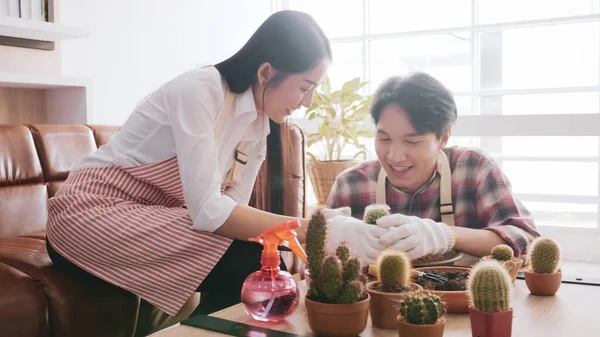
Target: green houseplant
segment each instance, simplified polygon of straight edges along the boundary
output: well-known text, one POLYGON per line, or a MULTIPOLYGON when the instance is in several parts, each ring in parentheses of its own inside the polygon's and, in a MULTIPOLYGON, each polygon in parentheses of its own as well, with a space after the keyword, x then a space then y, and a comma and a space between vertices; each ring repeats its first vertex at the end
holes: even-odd
POLYGON ((365 160, 368 151, 367 147, 359 142, 360 137, 373 137, 374 131, 363 123, 369 115, 369 111, 372 100, 372 95, 363 95, 359 92, 368 82, 362 82, 359 77, 346 81, 340 90, 332 91, 329 78, 326 76, 319 90, 315 91, 312 105, 305 111, 305 118, 309 120, 321 120, 316 133, 306 131, 308 149, 314 145, 318 150, 318 154, 308 153, 311 158, 307 165, 309 176, 320 206, 324 205, 329 194, 336 177, 344 170, 358 164, 356 158, 362 154, 365 160), (353 159, 347 160, 342 159, 342 152, 349 144, 357 149, 353 159))

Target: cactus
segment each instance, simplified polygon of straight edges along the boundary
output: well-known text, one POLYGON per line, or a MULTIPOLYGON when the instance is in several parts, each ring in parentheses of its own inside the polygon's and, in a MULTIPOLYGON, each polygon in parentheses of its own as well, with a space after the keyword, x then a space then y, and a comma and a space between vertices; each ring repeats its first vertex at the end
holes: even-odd
POLYGON ((443 319, 446 311, 445 304, 439 296, 432 294, 412 293, 407 297, 400 301, 400 307, 399 312, 405 322, 410 324, 423 325, 434 324, 443 319))
POLYGON ((534 273, 543 274, 552 274, 557 272, 561 258, 561 254, 560 247, 557 242, 549 238, 538 237, 538 238, 534 240, 530 247, 529 256, 530 267, 534 273))
POLYGON ((382 291, 387 292, 401 292, 407 287, 410 279, 410 270, 411 266, 409 258, 403 251, 395 250, 386 250, 379 256, 378 261, 377 277, 382 291))
POLYGON ((390 214, 389 210, 391 210, 389 206, 385 204, 371 204, 373 205, 368 205, 365 209, 364 221, 365 223, 375 225, 377 220, 378 219, 382 217, 390 214))
POLYGON ((343 304, 348 304, 357 302, 365 298, 366 296, 364 285, 361 281, 357 280, 352 280, 352 281, 345 283, 342 287, 340 292, 339 297, 338 303, 343 304))
POLYGON ((467 284, 467 289, 471 305, 480 311, 487 312, 501 312, 510 309, 511 291, 511 280, 509 274, 499 261, 495 260, 484 260, 473 266, 467 284))
POLYGON ((494 247, 491 252, 492 258, 499 261, 506 261, 511 260, 514 256, 514 252, 513 250, 510 246, 503 244, 494 247))
POLYGON ((312 215, 307 228, 306 241, 306 251, 308 258, 308 267, 311 278, 310 288, 307 296, 314 301, 333 304, 352 303, 365 299, 367 295, 365 290, 361 272, 361 261, 358 257, 352 256, 349 248, 345 243, 341 243, 337 248, 335 254, 326 254, 325 245, 327 220, 320 209, 312 215))
POLYGON ((348 247, 345 243, 341 243, 337 248, 336 251, 336 255, 340 260, 342 264, 346 263, 348 260, 350 256, 350 251, 348 247))

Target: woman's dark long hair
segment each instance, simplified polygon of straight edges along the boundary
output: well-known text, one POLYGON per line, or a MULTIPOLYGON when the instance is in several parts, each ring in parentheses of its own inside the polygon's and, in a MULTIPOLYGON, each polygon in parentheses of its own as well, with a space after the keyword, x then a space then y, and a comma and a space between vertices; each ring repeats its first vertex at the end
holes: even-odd
POLYGON ((230 91, 237 94, 245 92, 249 87, 257 81, 257 72, 261 64, 268 62, 277 70, 277 75, 268 85, 275 85, 289 74, 306 72, 311 69, 324 59, 332 59, 330 43, 320 27, 310 15, 298 11, 287 10, 274 13, 260 26, 241 49, 231 57, 215 65, 216 68, 227 83, 230 91))
MULTIPOLYGON (((245 92, 249 88, 258 80, 257 73, 261 64, 268 62, 274 67, 277 73, 267 86, 275 86, 287 76, 291 74, 309 71, 324 59, 332 59, 331 47, 329 41, 320 27, 310 15, 302 12, 288 10, 277 12, 270 16, 256 31, 242 48, 229 59, 214 65, 226 82, 230 91, 237 94, 245 92)), ((284 208, 284 181, 282 163, 282 150, 280 125, 270 120, 271 131, 267 139, 267 154, 269 177, 270 211, 277 214, 283 214, 284 208)))

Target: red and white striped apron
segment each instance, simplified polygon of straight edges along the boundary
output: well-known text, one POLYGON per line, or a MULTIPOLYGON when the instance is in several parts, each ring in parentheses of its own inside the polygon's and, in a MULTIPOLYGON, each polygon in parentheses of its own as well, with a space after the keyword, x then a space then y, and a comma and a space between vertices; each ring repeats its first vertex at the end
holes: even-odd
MULTIPOLYGON (((168 314, 175 315, 194 292, 227 250, 233 240, 211 233, 191 229, 193 223, 185 206, 177 157, 173 157, 162 161, 133 167, 113 166, 81 169, 72 172, 57 194, 49 200, 48 239, 57 252, 85 271, 137 295, 168 314)), ((232 102, 229 95, 223 110, 228 112, 232 102)), ((228 182, 234 176, 235 166, 228 175, 228 182)), ((229 113, 221 114, 220 121, 229 113)))

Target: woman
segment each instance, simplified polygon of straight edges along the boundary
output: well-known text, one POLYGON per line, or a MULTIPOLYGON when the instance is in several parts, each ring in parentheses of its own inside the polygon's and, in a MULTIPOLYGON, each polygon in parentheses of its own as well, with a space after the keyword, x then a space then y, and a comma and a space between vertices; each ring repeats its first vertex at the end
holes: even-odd
MULTIPOLYGON (((246 241, 270 227, 293 218, 264 212, 247 206, 258 171, 266 155, 266 138, 269 133, 269 119, 280 124, 299 106, 310 106, 314 89, 322 81, 331 62, 330 44, 320 27, 308 14, 292 11, 281 11, 268 18, 236 54, 217 65, 189 71, 163 85, 144 100, 109 143, 84 159, 73 169, 64 185, 49 202, 48 251, 57 268, 79 268, 139 296, 168 314, 175 315, 195 290, 203 293, 200 312, 211 312, 239 302, 241 285, 247 275, 259 269, 261 245, 246 241)), ((342 240, 348 232, 340 226, 332 226, 330 239, 342 240)), ((362 224, 355 225, 363 235, 384 233, 362 224)), ((306 226, 302 226, 298 233, 300 241, 304 241, 306 226)), ((377 238, 372 235, 373 247, 382 248, 377 238)))
POLYGON ((390 77, 376 91, 370 113, 376 125, 375 148, 378 160, 366 162, 344 172, 337 178, 327 202, 327 207, 334 208, 350 207, 353 217, 362 218, 366 207, 371 204, 388 204, 392 214, 377 220, 378 226, 391 229, 388 233, 381 236, 380 241, 406 251, 412 260, 428 255, 442 254, 451 249, 462 251, 480 257, 488 254, 496 244, 509 244, 517 256, 523 254, 534 237, 539 236, 529 213, 512 194, 510 184, 495 161, 481 150, 462 147, 446 147, 453 125, 457 118, 457 109, 452 93, 438 81, 425 73, 416 73, 403 77, 390 77))

